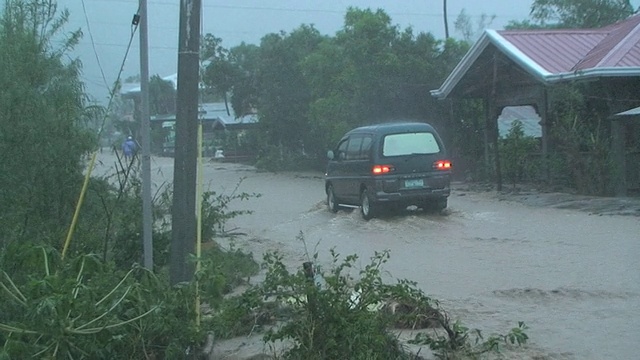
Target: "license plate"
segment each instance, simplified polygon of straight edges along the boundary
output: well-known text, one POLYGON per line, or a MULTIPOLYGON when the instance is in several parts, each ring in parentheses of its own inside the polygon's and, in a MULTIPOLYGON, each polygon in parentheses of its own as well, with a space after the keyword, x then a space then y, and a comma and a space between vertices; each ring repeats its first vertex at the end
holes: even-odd
POLYGON ((424 185, 423 179, 407 179, 409 180, 405 180, 405 186, 406 188, 410 188, 423 187, 424 185))

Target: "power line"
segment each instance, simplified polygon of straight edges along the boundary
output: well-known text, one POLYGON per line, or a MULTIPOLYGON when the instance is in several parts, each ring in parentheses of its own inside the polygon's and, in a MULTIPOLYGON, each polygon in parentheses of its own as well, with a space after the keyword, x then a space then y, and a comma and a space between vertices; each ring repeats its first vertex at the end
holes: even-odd
MULTIPOLYGON (((292 8, 280 7, 258 6, 226 5, 210 5, 203 5, 203 8, 210 9, 223 9, 240 10, 263 11, 271 11, 305 13, 322 13, 343 15, 346 11, 346 9, 342 10, 320 9, 308 8, 292 8)), ((443 12, 387 12, 388 15, 409 16, 418 16, 437 17, 441 18, 444 14, 443 12)), ((179 4, 175 2, 163 1, 150 1, 149 5, 157 5, 179 7, 179 4)), ((134 3, 132 1, 122 0, 94 0, 94 2, 107 2, 112 3, 117 2, 130 4, 134 3)), ((517 17, 521 15, 509 14, 495 14, 496 17, 517 17)), ((469 14, 470 17, 479 17, 489 15, 487 14, 477 14, 475 15, 469 14)), ((457 15, 455 16, 448 16, 454 19, 458 16, 457 15)))
POLYGON ((85 5, 85 1, 83 0, 81 1, 82 5, 83 11, 85 17, 87 28, 91 42, 94 54, 104 82, 105 86, 108 88, 109 86, 102 66, 96 49, 94 40, 90 24, 85 5))
MULTIPOLYGON (((95 45, 102 46, 125 48, 129 47, 129 45, 124 44, 112 43, 94 42, 95 45)), ((152 46, 149 48, 153 49, 162 50, 168 50, 177 51, 177 47, 173 46, 152 46)), ((77 43, 79 44, 77 45, 89 45, 92 43, 81 41, 77 43)), ((52 42, 62 44, 65 42, 59 41, 54 41, 52 42)))

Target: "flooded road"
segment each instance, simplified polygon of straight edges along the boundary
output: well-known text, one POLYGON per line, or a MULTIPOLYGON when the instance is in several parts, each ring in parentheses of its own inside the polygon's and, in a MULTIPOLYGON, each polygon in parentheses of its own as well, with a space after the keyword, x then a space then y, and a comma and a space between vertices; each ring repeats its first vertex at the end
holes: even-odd
MULTIPOLYGON (((342 255, 358 254, 363 267, 375 251, 390 250, 391 257, 385 268, 393 278, 413 279, 431 297, 438 299, 453 318, 472 328, 482 329, 484 333, 505 332, 522 320, 529 326, 530 347, 547 359, 637 359, 640 355, 640 332, 637 325, 640 319, 640 216, 599 216, 580 211, 528 206, 513 202, 501 201, 486 193, 453 191, 446 216, 417 212, 363 221, 357 211, 339 211, 336 215, 326 210, 322 174, 277 174, 256 172, 253 168, 238 164, 206 163, 204 175, 207 189, 230 193, 244 177, 238 191, 261 193, 262 197, 232 204, 233 208, 253 210, 253 214, 233 219, 228 226, 249 235, 238 243, 259 257, 261 251, 278 250, 285 254, 290 264, 295 265, 305 260, 305 253, 318 253, 321 261, 329 261, 329 249, 333 248, 342 255), (307 246, 296 238, 301 232, 307 246)), ((153 158, 153 179, 158 184, 172 177, 172 159, 153 158)))

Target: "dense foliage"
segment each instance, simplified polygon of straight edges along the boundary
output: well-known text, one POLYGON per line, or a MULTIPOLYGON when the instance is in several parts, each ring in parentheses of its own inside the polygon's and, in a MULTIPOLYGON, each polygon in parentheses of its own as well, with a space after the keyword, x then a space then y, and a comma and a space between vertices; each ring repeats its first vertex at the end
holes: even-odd
POLYGON ((65 11, 58 13, 55 2, 50 0, 13 0, 5 2, 0 25, 0 143, 0 330, 0 359, 42 358, 89 359, 185 358, 197 352, 215 322, 196 323, 196 288, 202 301, 215 310, 224 295, 259 269, 252 256, 236 250, 212 246, 212 238, 224 232, 224 221, 245 212, 227 210, 228 202, 250 198, 249 194, 205 194, 203 228, 206 244, 197 281, 172 288, 167 279, 165 265, 168 261, 170 190, 160 191, 153 204, 155 269, 143 269, 137 265, 142 260, 140 180, 136 160, 116 159, 113 173, 90 179, 66 257, 61 250, 72 220, 82 183, 89 152, 97 149, 97 135, 88 126, 99 124, 105 109, 87 104, 80 77, 80 61, 68 57, 68 52, 81 36, 79 30, 66 37, 60 32, 68 17, 65 11), (60 47, 53 46, 65 38, 60 47))
POLYGON ((540 159, 531 159, 530 155, 537 152, 539 148, 538 140, 530 136, 525 136, 522 122, 516 119, 512 124, 507 135, 500 141, 500 146, 502 166, 502 170, 506 180, 515 187, 517 183, 524 181, 531 181, 538 177, 540 165, 540 159))
POLYGON ((436 127, 446 128, 447 108, 429 96, 429 90, 437 88, 468 48, 468 44, 451 39, 444 41, 437 40, 430 34, 414 34, 411 28, 403 30, 392 24, 391 19, 385 12, 351 8, 347 11, 343 28, 332 37, 322 35, 313 26, 303 25, 289 33, 268 34, 263 38, 259 47, 242 44, 226 53, 216 50, 219 44, 213 40, 205 54, 213 54, 213 59, 204 73, 203 83, 216 90, 229 90, 235 114, 243 114, 257 110, 260 117, 260 131, 254 140, 259 152, 260 166, 279 168, 307 166, 321 166, 326 152, 346 130, 359 125, 387 120, 412 119, 432 122, 436 127))
POLYGON ((634 10, 629 0, 534 0, 531 6, 530 18, 522 21, 511 21, 506 28, 511 29, 542 28, 596 28, 606 26, 625 19, 633 14, 634 10))
POLYGON ((421 359, 399 339, 396 330, 412 329, 416 337, 408 342, 428 347, 437 358, 444 359, 472 358, 489 351, 500 351, 502 344, 525 344, 528 338, 525 325, 521 323, 505 335, 494 334, 485 339, 479 330, 470 330, 458 322, 451 322, 449 316, 436 301, 427 296, 412 281, 400 280, 391 284, 387 282, 384 267, 390 256, 388 251, 376 253, 364 267, 357 269, 358 255, 350 255, 343 258, 332 249, 332 267, 325 270, 316 265, 317 253, 296 272, 291 273, 283 263, 283 255, 276 253, 265 254, 266 279, 249 293, 261 295, 264 302, 262 308, 269 304, 270 316, 283 322, 267 329, 264 339, 273 345, 281 341, 287 344, 280 359, 335 359, 339 358, 360 359, 421 359))
POLYGON ((82 84, 79 79, 80 61, 67 59, 67 50, 74 46, 81 35, 80 31, 72 32, 66 37, 59 31, 69 15, 65 11, 56 16, 52 15, 55 5, 25 0, 8 2, 0 20, 0 122, 0 202, 2 209, 0 216, 0 247, 11 241, 31 241, 35 238, 55 237, 55 241, 61 241, 63 228, 59 224, 68 222, 78 192, 83 164, 83 158, 95 144, 96 136, 84 126, 86 105, 82 84), (55 38, 64 40, 59 48, 52 48, 51 42, 55 38))
MULTIPOLYGON (((225 52, 220 46, 220 40, 209 34, 210 45, 204 53, 214 59, 204 72, 203 82, 211 88, 229 95, 231 104, 237 114, 246 114, 256 110, 260 119, 259 130, 244 137, 258 155, 257 166, 269 169, 312 167, 322 169, 326 163, 325 154, 346 131, 357 126, 386 120, 409 119, 431 122, 443 137, 455 165, 454 175, 460 179, 490 180, 495 177, 493 144, 485 144, 485 110, 481 99, 451 99, 436 101, 428 92, 438 88, 459 62, 481 30, 493 21, 491 16, 483 16, 476 27, 462 11, 455 28, 463 35, 464 41, 452 39, 438 40, 428 33, 414 34, 411 28, 400 29, 383 10, 349 8, 345 15, 343 27, 333 36, 322 35, 314 26, 302 25, 290 32, 267 34, 258 46, 243 44, 225 52)), ((574 131, 562 125, 566 119, 549 117, 550 123, 558 122, 557 132, 564 128, 575 138, 597 133, 598 144, 585 145, 583 139, 581 152, 598 153, 589 159, 583 158, 584 169, 571 169, 568 177, 565 170, 566 160, 577 157, 563 151, 568 149, 565 137, 552 134, 552 158, 538 160, 538 164, 529 166, 525 175, 504 174, 512 181, 545 180, 548 184, 559 183, 589 194, 611 194, 611 185, 603 166, 610 165, 605 153, 610 139, 602 119, 612 113, 605 103, 617 100, 601 98, 586 107, 580 105, 581 100, 570 105, 581 119, 583 131, 574 131)), ((532 2, 530 19, 511 22, 508 28, 587 28, 604 26, 626 18, 634 12, 628 0, 588 1, 566 0, 537 0, 532 2)), ((591 96, 606 89, 590 84, 579 86, 582 96, 591 96)), ((550 108, 563 105, 570 96, 551 97, 563 91, 553 91, 549 99, 550 108)), ((558 110, 551 109, 549 116, 556 116, 558 110)))

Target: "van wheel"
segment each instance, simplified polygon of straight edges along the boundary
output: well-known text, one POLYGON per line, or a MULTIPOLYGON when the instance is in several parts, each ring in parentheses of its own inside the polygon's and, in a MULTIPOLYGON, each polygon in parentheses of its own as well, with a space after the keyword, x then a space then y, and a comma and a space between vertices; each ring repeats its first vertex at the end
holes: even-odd
POLYGON ((433 200, 424 203, 423 209, 426 211, 438 213, 447 208, 448 204, 448 199, 444 198, 445 199, 433 200))
POLYGON ((334 190, 332 185, 329 185, 327 191, 327 205, 330 212, 336 213, 339 209, 339 207, 336 199, 335 196, 334 190))
POLYGON ((437 211, 441 211, 447 208, 448 204, 448 200, 449 199, 445 198, 437 201, 436 205, 436 209, 437 211))
POLYGON ((361 195, 361 208, 360 206, 362 218, 365 220, 369 220, 375 216, 376 212, 376 206, 372 200, 368 190, 364 188, 361 195))

